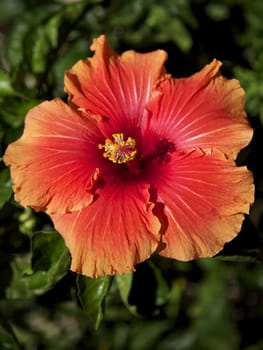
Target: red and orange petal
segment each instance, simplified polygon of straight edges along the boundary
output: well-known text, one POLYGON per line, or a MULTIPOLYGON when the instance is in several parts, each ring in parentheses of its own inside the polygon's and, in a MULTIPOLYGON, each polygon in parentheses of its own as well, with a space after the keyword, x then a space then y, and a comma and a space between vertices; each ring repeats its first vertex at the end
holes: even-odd
POLYGON ((11 176, 16 200, 26 207, 29 206, 38 211, 42 210, 51 213, 57 212, 64 213, 79 209, 89 204, 93 199, 92 188, 98 176, 96 161, 99 157, 99 150, 97 150, 97 143, 100 136, 94 120, 88 117, 84 117, 57 98, 50 102, 44 102, 30 110, 25 121, 25 128, 22 137, 7 148, 4 158, 5 164, 11 167, 11 176))
POLYGON ((160 223, 156 217, 152 215, 152 208, 153 204, 149 202, 149 193, 146 185, 120 183, 116 181, 110 184, 106 183, 106 187, 101 190, 97 199, 89 206, 79 211, 64 215, 56 214, 51 216, 56 229, 62 234, 68 247, 72 257, 71 269, 75 272, 93 277, 99 277, 104 275, 123 274, 134 270, 135 265, 147 259, 156 250, 159 240, 160 223))
POLYGON ((173 154, 170 162, 165 169, 166 176, 156 179, 157 201, 164 205, 163 211, 156 212, 166 229, 161 238, 166 247, 158 253, 164 256, 186 261, 197 258, 213 256, 221 250, 225 243, 233 239, 239 232, 245 215, 248 211, 254 199, 253 175, 245 167, 237 167, 233 161, 220 159, 212 156, 208 156, 199 151, 194 151, 186 155, 173 154))
POLYGON ((158 90, 163 94, 157 99, 150 101, 147 107, 152 114, 151 118, 147 126, 151 129, 174 141, 175 145, 177 151, 188 151, 196 148, 200 148, 206 152, 211 154, 212 149, 216 148, 222 152, 228 158, 235 159, 240 150, 248 144, 252 138, 253 132, 248 123, 244 107, 244 92, 237 80, 233 79, 229 80, 221 76, 219 70, 222 63, 214 59, 210 64, 206 66, 199 72, 188 78, 173 79, 169 79, 162 81, 158 84, 158 90))
POLYGON ((145 54, 141 54, 131 50, 124 52, 120 57, 109 47, 105 36, 103 35, 94 40, 90 50, 95 52, 93 57, 78 62, 65 74, 65 90, 69 95, 69 101, 78 107, 92 112, 108 119, 112 132, 120 132, 124 128, 132 131, 135 125, 139 126, 142 119, 146 117, 145 105, 151 95, 153 87, 159 79, 165 77, 164 63, 168 55, 164 51, 160 50, 145 54))

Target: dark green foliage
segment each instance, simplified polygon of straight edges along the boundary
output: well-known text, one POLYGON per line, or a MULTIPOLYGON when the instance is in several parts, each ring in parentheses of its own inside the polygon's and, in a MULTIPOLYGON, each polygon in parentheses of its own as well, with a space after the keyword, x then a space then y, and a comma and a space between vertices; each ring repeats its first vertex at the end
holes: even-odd
POLYGON ((259 350, 263 348, 262 334, 263 312, 263 270, 262 266, 263 192, 262 153, 263 143, 263 2, 259 0, 224 0, 219 2, 200 0, 121 0, 54 1, 15 0, 0 2, 0 259, 0 348, 6 350, 60 349, 167 350, 259 350), (76 61, 89 55, 89 46, 93 38, 105 32, 112 46, 119 52, 129 49, 145 52, 160 48, 168 52, 167 70, 178 77, 192 74, 215 57, 224 62, 224 75, 239 78, 246 92, 246 104, 249 119, 256 131, 251 144, 241 154, 238 160, 241 164, 247 164, 254 173, 256 188, 256 200, 250 216, 246 218, 241 234, 215 258, 183 263, 155 256, 150 260, 138 266, 136 272, 121 276, 93 279, 70 272, 70 255, 61 237, 54 231, 51 223, 46 215, 22 208, 13 200, 9 170, 5 168, 1 158, 8 144, 21 135, 28 110, 42 101, 58 96, 65 98, 63 82, 64 71, 70 68, 76 61))
POLYGON ((90 319, 94 325, 97 330, 103 318, 103 306, 104 300, 109 291, 111 280, 111 276, 105 276, 100 278, 94 279, 89 277, 78 275, 77 280, 78 296, 83 309, 87 314, 90 319))

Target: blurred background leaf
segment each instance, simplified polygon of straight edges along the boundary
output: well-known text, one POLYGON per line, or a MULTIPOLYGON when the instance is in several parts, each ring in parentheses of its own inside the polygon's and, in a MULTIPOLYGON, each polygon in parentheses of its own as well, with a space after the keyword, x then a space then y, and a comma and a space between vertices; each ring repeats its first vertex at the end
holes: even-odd
POLYGON ((0 343, 2 347, 3 350, 8 350, 10 349, 15 350, 19 350, 19 345, 16 340, 13 334, 11 329, 7 329, 0 325, 0 343))
POLYGON ((246 92, 246 105, 249 119, 255 131, 251 144, 243 151, 238 159, 239 164, 247 164, 254 174, 256 187, 256 200, 239 236, 225 246, 224 250, 215 258, 184 263, 156 256, 137 267, 137 272, 113 278, 92 279, 69 272, 70 256, 61 237, 55 232, 49 218, 42 213, 35 214, 30 208, 21 208, 13 199, 8 169, 0 165, 0 348, 31 350, 70 350, 75 349, 126 350, 211 350, 262 350, 263 292, 262 242, 263 222, 263 175, 262 168, 263 130, 263 28, 262 24, 263 4, 262 0, 223 0, 219 2, 211 0, 133 0, 114 1, 92 0, 79 1, 71 0, 15 0, 0 2, 0 157, 8 145, 21 135, 27 110, 44 100, 58 96, 65 99, 63 73, 78 60, 90 55, 89 47, 94 37, 106 32, 112 46, 119 52, 129 49, 145 52, 161 48, 168 52, 167 71, 177 77, 190 75, 214 58, 222 59, 224 76, 239 78, 246 92))
POLYGON ((0 210, 6 202, 10 199, 13 193, 12 189, 12 185, 11 183, 9 170, 6 168, 0 172, 0 210))

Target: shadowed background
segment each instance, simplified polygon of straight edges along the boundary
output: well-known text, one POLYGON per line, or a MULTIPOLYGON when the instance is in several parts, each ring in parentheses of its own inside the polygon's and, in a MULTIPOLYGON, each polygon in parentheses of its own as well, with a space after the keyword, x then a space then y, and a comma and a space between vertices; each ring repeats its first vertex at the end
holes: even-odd
POLYGON ((263 257, 262 242, 263 208, 263 175, 261 170, 263 142, 262 126, 263 122, 263 2, 259 0, 224 0, 219 2, 210 0, 168 0, 76 1, 53 1, 13 0, 0 2, 0 157, 4 153, 6 146, 21 135, 25 115, 30 108, 44 100, 59 96, 66 99, 63 89, 63 72, 80 59, 90 55, 89 46, 93 38, 103 33, 108 35, 110 44, 119 53, 128 49, 145 52, 160 48, 168 51, 167 71, 177 77, 188 76, 200 69, 215 57, 224 63, 222 71, 225 76, 238 78, 246 92, 246 107, 249 119, 255 131, 251 144, 240 153, 238 164, 247 164, 254 174, 256 187, 256 200, 239 236, 226 246, 220 255, 212 259, 205 259, 184 263, 155 256, 150 260, 138 266, 136 273, 111 279, 107 278, 92 281, 68 271, 69 256, 62 240, 52 229, 52 225, 47 216, 20 207, 13 199, 8 170, 0 163, 0 349, 49 350, 95 349, 102 350, 159 350, 263 350, 262 326, 263 322, 263 257))

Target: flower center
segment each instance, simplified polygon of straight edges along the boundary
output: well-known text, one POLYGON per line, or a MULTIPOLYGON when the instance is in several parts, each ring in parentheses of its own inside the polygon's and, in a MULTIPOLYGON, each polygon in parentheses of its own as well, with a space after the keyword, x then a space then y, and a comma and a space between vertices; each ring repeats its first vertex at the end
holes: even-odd
POLYGON ((104 145, 99 144, 98 147, 100 149, 104 149, 103 157, 107 158, 114 163, 123 164, 121 163, 126 163, 134 159, 137 153, 136 145, 136 141, 134 139, 130 137, 129 137, 125 142, 123 133, 115 133, 111 136, 113 137, 113 142, 112 140, 107 138, 104 145))

